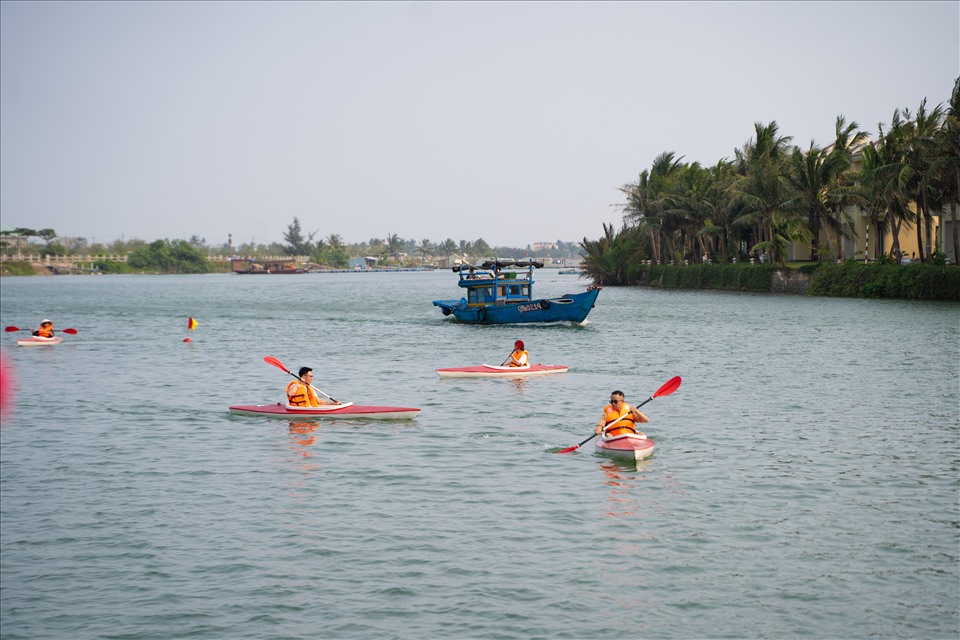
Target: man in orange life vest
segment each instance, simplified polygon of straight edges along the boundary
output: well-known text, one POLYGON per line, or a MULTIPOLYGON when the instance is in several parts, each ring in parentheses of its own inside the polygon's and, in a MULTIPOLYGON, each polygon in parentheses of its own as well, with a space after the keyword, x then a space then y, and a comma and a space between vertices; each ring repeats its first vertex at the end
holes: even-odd
POLYGON ((616 390, 611 393, 610 403, 604 407, 604 413, 603 417, 596 427, 596 434, 602 434, 606 427, 606 436, 612 436, 627 434, 644 435, 636 429, 635 422, 645 423, 649 422, 649 418, 644 414, 625 402, 623 391, 616 390))
POLYGON ((54 337, 53 323, 48 319, 43 319, 40 325, 40 328, 32 332, 33 336, 48 338, 54 337))
POLYGON ((508 359, 502 364, 512 367, 518 367, 527 366, 529 361, 529 355, 525 348, 522 340, 516 340, 514 350, 508 359))
POLYGON ((292 381, 287 385, 286 390, 289 405, 301 407, 314 407, 327 404, 334 404, 333 402, 325 400, 321 400, 317 395, 312 386, 313 374, 313 370, 308 367, 301 367, 298 373, 300 379, 292 381))

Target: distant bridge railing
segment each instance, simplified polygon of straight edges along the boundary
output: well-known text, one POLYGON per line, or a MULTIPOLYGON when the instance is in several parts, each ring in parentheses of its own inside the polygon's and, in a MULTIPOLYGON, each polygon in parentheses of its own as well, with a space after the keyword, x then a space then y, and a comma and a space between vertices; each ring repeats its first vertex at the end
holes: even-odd
MULTIPOLYGON (((23 254, 8 256, 0 253, 0 262, 11 261, 25 261, 34 264, 66 267, 103 261, 120 262, 128 262, 128 254, 71 255, 67 256, 43 256, 39 254, 23 254)), ((294 259, 299 262, 309 262, 309 256, 266 256, 246 257, 213 255, 206 258, 212 262, 228 262, 233 259, 249 260, 254 259, 259 262, 294 259)))

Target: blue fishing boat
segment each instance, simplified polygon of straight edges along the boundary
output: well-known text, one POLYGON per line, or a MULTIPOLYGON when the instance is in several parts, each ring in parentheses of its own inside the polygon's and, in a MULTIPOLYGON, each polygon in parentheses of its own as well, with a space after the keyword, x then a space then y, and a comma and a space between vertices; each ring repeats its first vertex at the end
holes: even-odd
POLYGON ((583 322, 593 307, 602 287, 590 286, 583 292, 552 298, 533 298, 534 268, 543 268, 543 263, 531 260, 510 260, 498 259, 484 262, 478 266, 462 263, 451 269, 459 275, 458 286, 465 290, 465 296, 459 299, 433 301, 434 305, 440 307, 444 315, 453 315, 461 322, 472 324, 500 324, 546 322, 583 322), (507 271, 512 267, 525 268, 526 272, 507 271))

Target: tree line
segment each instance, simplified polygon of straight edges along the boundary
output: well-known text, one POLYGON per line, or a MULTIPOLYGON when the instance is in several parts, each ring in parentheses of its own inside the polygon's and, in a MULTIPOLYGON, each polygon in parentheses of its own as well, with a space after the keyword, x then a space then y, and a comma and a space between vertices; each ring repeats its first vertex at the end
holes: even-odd
POLYGON ((392 232, 384 238, 374 237, 365 242, 347 243, 336 232, 317 239, 318 231, 305 232, 299 218, 295 216, 283 234, 283 242, 234 244, 230 233, 227 242, 220 245, 209 245, 205 238, 195 235, 186 240, 157 240, 150 242, 141 239, 119 240, 109 243, 90 243, 84 238, 59 237, 54 229, 35 230, 27 228, 18 228, 0 233, 0 245, 9 256, 18 253, 27 255, 54 256, 89 255, 93 256, 128 255, 127 263, 111 262, 105 259, 95 261, 93 265, 103 272, 125 272, 143 270, 177 273, 203 273, 211 270, 207 257, 258 257, 284 255, 305 256, 313 265, 345 269, 353 257, 375 257, 385 262, 400 265, 430 264, 442 257, 456 256, 479 257, 501 257, 568 258, 580 255, 580 243, 558 240, 542 248, 511 246, 491 246, 482 238, 473 241, 448 239, 436 243, 428 239, 404 239, 392 232), (44 244, 31 243, 32 237, 42 239, 44 244))
POLYGON ((318 231, 305 232, 299 217, 294 217, 284 233, 283 254, 310 256, 312 262, 320 265, 346 268, 349 257, 368 256, 399 263, 405 258, 427 263, 438 257, 458 256, 491 258, 496 257, 539 257, 568 258, 581 255, 579 243, 558 240, 543 248, 511 246, 491 246, 482 238, 472 241, 461 239, 455 242, 451 237, 437 243, 429 239, 405 239, 392 232, 384 238, 373 237, 364 243, 346 244, 339 234, 333 233, 317 239, 318 231))
MULTIPOLYGON (((794 242, 805 242, 815 260, 841 260, 854 258, 844 254, 844 242, 857 234, 850 210, 857 206, 868 218, 867 242, 890 236, 893 243, 889 254, 878 253, 880 262, 900 262, 902 255, 899 244, 900 231, 916 231, 920 262, 944 262, 944 255, 931 246, 933 212, 949 209, 955 222, 960 198, 960 78, 956 79, 949 104, 929 108, 925 98, 915 112, 896 108, 890 125, 879 124, 876 138, 841 115, 835 121, 835 139, 824 148, 812 142, 805 150, 791 144, 793 137, 782 135, 776 121, 755 124, 754 137, 734 150, 733 159, 722 159, 712 166, 686 162, 673 151, 661 153, 635 182, 623 185, 623 226, 603 224, 603 235, 595 240, 585 237, 580 244, 586 255, 582 267, 598 283, 625 284, 647 263, 734 262, 762 254, 776 264, 785 264, 787 247, 794 242)), ((955 256, 960 256, 959 225, 954 222, 950 239, 955 256)))

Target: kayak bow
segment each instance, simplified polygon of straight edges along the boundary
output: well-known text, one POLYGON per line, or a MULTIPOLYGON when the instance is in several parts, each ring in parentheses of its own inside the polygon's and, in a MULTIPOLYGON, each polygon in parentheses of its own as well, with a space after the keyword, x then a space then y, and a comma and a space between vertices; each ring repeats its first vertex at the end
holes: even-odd
POLYGON ((635 434, 623 434, 611 437, 603 436, 595 441, 596 452, 618 458, 627 458, 639 461, 652 456, 655 448, 655 442, 648 437, 635 434))

